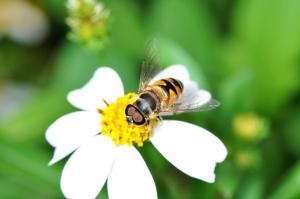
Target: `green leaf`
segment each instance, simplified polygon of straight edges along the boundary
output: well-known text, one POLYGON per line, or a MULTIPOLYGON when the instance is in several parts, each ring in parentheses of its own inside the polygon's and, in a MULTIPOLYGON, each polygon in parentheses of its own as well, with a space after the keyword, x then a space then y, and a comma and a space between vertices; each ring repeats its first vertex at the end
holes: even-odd
POLYGON ((145 33, 145 25, 144 25, 141 17, 141 13, 138 6, 136 2, 132 0, 127 1, 119 0, 109 1, 111 0, 105 0, 103 4, 109 8, 111 12, 112 25, 110 39, 110 45, 122 52, 132 57, 139 58, 143 53, 145 43, 144 39, 145 33))
MULTIPOLYGON (((6 185, 8 190, 3 190, 2 187, 0 192, 10 191, 12 192, 16 191, 16 187, 26 190, 27 194, 38 195, 43 198, 48 197, 57 197, 59 189, 59 173, 57 170, 49 168, 47 165, 47 158, 42 148, 38 147, 35 145, 30 145, 26 144, 22 145, 16 144, 6 143, 1 140, 0 143, 0 155, 1 159, 0 170, 1 179, 0 184, 3 179, 7 181, 6 185)), ((22 192, 14 194, 16 195, 21 196, 22 192)))
POLYGON ((254 175, 248 175, 241 183, 238 189, 238 193, 235 196, 235 198, 240 199, 259 199, 263 198, 264 186, 263 180, 260 176, 254 175))
POLYGON ((216 46, 216 41, 218 40, 216 24, 207 7, 203 1, 191 0, 182 1, 180 0, 168 0, 160 1, 156 0, 150 8, 149 22, 151 30, 158 34, 170 39, 174 41, 187 50, 187 53, 194 57, 206 70, 212 72, 210 67, 215 61, 214 53, 216 46))
MULTIPOLYGON (((137 90, 139 75, 139 67, 141 64, 136 65, 136 58, 132 57, 127 51, 122 51, 119 46, 111 44, 99 55, 94 52, 88 50, 81 46, 69 43, 65 43, 59 52, 55 64, 54 77, 52 87, 65 91, 69 91, 83 86, 92 76, 95 71, 98 67, 105 66, 110 67, 117 71, 120 76, 124 82, 126 89, 133 91, 137 90)), ((140 57, 140 64, 142 61, 142 57, 140 57)))
POLYGON ((61 89, 59 90, 69 91, 76 88, 81 87, 88 79, 92 77, 93 72, 100 66, 100 60, 97 54, 88 50, 81 46, 66 42, 64 43, 59 51, 54 64, 54 77, 52 86, 61 89))
POLYGON ((295 93, 300 84, 299 78, 298 56, 300 52, 300 11, 300 1, 290 0, 283 1, 281 0, 265 0, 267 1, 256 0, 252 1, 242 0, 237 3, 233 24, 234 35, 252 59, 247 65, 253 69, 254 78, 252 85, 255 92, 255 99, 257 108, 262 111, 269 114, 275 114, 279 108, 283 107, 287 102, 295 93))
POLYGON ((300 123, 299 125, 300 117, 300 111, 299 109, 295 109, 297 110, 290 112, 290 114, 287 120, 287 121, 282 122, 283 126, 282 135, 284 138, 285 144, 287 148, 291 154, 295 155, 295 157, 299 157, 300 153, 300 146, 299 142, 300 138, 300 123))
POLYGON ((140 71, 141 61, 142 63, 142 57, 140 57, 140 62, 136 63, 136 59, 135 59, 125 52, 123 52, 115 46, 110 46, 110 47, 106 49, 103 56, 103 60, 100 64, 111 67, 116 70, 116 71, 119 75, 121 78, 126 92, 130 91, 131 92, 135 92, 138 90, 140 71))
POLYGON ((65 7, 66 1, 56 0, 43 0, 43 3, 47 9, 49 15, 54 19, 56 23, 64 25, 65 21, 65 18, 67 14, 66 11, 66 5, 65 7))
POLYGON ((233 198, 233 197, 240 182, 240 170, 237 170, 230 161, 225 161, 225 162, 218 166, 217 168, 216 177, 217 175, 216 182, 215 182, 218 189, 222 194, 224 197, 225 198, 233 198))
POLYGON ((300 162, 298 162, 290 169, 288 171, 284 176, 279 182, 280 182, 278 186, 268 198, 269 199, 283 199, 281 198, 288 199, 295 199, 300 198, 300 190, 298 185, 300 184, 300 162))
POLYGON ((236 114, 242 112, 248 112, 253 110, 253 94, 251 91, 251 83, 253 78, 250 70, 241 70, 228 77, 222 84, 219 91, 219 95, 221 104, 220 111, 220 117, 226 118, 224 123, 231 124, 231 118, 236 114))

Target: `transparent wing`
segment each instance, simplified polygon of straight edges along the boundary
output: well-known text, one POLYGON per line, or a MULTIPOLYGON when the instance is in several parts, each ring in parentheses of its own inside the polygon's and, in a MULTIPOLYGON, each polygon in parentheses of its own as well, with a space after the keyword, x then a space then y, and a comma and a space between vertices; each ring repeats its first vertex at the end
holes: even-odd
POLYGON ((161 71, 161 66, 159 65, 158 56, 158 51, 153 40, 151 40, 146 47, 143 61, 142 63, 142 67, 140 77, 139 89, 139 93, 143 91, 144 91, 145 87, 149 84, 150 80, 159 72, 161 71))
POLYGON ((192 96, 190 96, 190 98, 181 99, 173 105, 169 107, 167 107, 161 110, 160 115, 162 116, 178 114, 186 112, 194 112, 207 111, 215 108, 219 106, 220 104, 218 101, 211 98, 207 99, 207 97, 206 95, 205 97, 203 92, 202 96, 198 94, 199 95, 196 94, 192 96))

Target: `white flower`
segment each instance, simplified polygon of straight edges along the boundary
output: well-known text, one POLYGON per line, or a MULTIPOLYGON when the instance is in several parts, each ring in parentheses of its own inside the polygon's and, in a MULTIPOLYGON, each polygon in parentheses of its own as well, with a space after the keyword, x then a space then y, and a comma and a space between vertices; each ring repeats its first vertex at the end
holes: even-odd
MULTIPOLYGON (((102 125, 101 121, 105 117, 98 113, 97 109, 105 109, 106 106, 102 99, 104 99, 111 104, 124 95, 124 91, 122 83, 117 73, 113 70, 107 67, 101 67, 95 73, 91 80, 84 86, 80 89, 74 90, 68 94, 68 100, 72 105, 83 110, 65 115, 54 122, 48 129, 46 133, 46 139, 55 149, 54 155, 49 164, 53 164, 75 151, 69 159, 63 170, 61 178, 61 188, 66 198, 84 198, 84 199, 95 198, 107 180, 109 199, 138 199, 142 198, 147 199, 153 199, 157 198, 156 188, 152 177, 143 159, 135 147, 124 144, 116 145, 110 137, 102 134, 106 127, 102 125)), ((166 159, 181 171, 192 177, 212 183, 215 179, 214 169, 217 162, 221 162, 225 159, 227 152, 222 142, 212 134, 206 130, 198 126, 181 121, 169 120, 164 120, 155 127, 149 140, 166 159)), ((185 90, 189 90, 188 85, 192 89, 198 89, 192 91, 202 94, 204 104, 209 101, 211 96, 207 91, 199 90, 189 78, 189 75, 185 67, 181 65, 174 65, 164 70, 155 77, 154 80, 170 77, 176 78, 182 81, 185 86, 185 90)))

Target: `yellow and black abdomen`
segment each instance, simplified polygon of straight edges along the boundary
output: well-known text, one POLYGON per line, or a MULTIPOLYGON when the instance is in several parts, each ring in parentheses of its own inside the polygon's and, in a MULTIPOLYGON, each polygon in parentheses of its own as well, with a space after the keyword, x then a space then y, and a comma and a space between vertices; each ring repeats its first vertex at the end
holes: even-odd
POLYGON ((181 94, 182 94, 184 88, 182 82, 179 80, 172 78, 165 78, 167 79, 162 79, 155 82, 154 82, 147 87, 147 90, 151 90, 159 97, 161 106, 160 108, 164 108, 164 107, 173 105, 181 94))

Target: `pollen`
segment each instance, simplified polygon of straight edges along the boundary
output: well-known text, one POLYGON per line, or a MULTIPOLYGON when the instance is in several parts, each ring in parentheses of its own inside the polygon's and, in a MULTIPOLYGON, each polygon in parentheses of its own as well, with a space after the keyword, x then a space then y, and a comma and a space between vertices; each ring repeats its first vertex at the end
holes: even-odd
POLYGON ((108 104, 106 108, 102 110, 99 109, 98 111, 102 116, 101 124, 102 128, 102 134, 110 137, 116 145, 126 145, 133 146, 131 145, 143 146, 144 142, 148 140, 151 135, 151 130, 156 123, 156 119, 150 119, 150 125, 146 124, 142 126, 129 125, 126 121, 125 109, 127 105, 133 102, 137 97, 137 93, 130 93, 122 97, 117 98, 116 102, 108 104))

